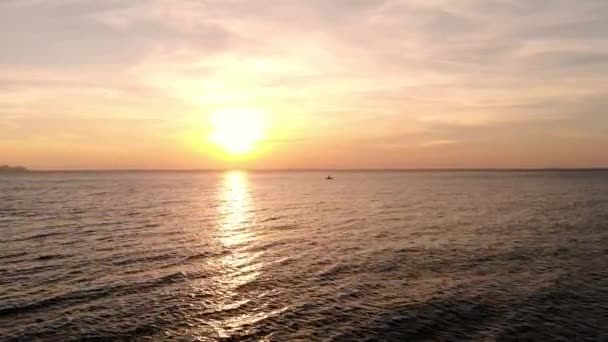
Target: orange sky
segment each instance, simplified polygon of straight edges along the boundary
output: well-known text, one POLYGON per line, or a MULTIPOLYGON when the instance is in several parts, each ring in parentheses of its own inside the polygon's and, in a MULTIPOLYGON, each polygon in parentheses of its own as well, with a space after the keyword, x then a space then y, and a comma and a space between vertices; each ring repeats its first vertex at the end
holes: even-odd
POLYGON ((0 157, 0 163, 42 169, 319 168, 477 168, 608 167, 608 35, 608 2, 601 0, 576 1, 480 0, 368 0, 170 1, 17 0, 0 2, 0 157), (209 140, 212 129, 209 116, 235 108, 255 111, 263 116, 264 134, 249 153, 232 157, 209 140))

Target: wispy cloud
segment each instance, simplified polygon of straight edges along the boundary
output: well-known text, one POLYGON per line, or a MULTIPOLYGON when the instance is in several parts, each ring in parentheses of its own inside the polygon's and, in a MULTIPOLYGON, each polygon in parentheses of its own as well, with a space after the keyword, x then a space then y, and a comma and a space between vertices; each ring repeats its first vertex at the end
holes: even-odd
POLYGON ((457 143, 457 141, 453 140, 433 140, 435 141, 430 141, 420 144, 420 147, 427 148, 435 147, 439 146, 452 145, 457 143))

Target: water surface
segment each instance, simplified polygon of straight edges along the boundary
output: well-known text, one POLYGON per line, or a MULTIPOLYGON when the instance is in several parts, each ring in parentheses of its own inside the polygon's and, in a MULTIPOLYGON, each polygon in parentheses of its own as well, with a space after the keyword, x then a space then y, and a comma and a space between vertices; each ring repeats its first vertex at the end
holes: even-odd
POLYGON ((598 341, 607 339, 608 315, 608 171, 536 172, 337 172, 333 181, 324 180, 326 174, 311 172, 259 173, 151 172, 85 172, 0 175, 0 339, 8 341, 135 340, 231 340, 306 341, 529 340, 598 341))

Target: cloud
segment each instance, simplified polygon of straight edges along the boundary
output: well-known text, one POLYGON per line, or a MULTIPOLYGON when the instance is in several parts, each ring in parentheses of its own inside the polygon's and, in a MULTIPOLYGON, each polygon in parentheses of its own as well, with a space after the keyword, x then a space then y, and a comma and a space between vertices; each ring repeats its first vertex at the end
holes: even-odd
POLYGON ((223 48, 231 38, 230 34, 218 26, 204 21, 191 30, 187 31, 180 30, 171 24, 175 22, 169 15, 142 1, 125 2, 113 1, 101 2, 89 0, 78 1, 62 0, 49 2, 25 1, 0 2, 0 42, 4 48, 0 58, 0 65, 31 66, 42 66, 47 65, 55 67, 81 65, 98 65, 104 67, 108 65, 130 65, 152 51, 160 49, 177 49, 185 47, 193 47, 200 51, 211 51, 223 48))
POLYGON ((433 140, 435 141, 431 141, 420 144, 420 147, 427 148, 435 147, 439 146, 452 145, 457 143, 457 141, 451 140, 433 140))

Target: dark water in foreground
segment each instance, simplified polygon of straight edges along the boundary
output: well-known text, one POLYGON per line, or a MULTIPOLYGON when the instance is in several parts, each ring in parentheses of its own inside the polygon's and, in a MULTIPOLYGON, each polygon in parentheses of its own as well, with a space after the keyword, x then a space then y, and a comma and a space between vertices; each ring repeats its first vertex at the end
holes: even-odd
POLYGON ((334 181, 324 181, 325 173, 48 173, 25 175, 0 175, 0 341, 137 340, 180 340, 359 341, 477 340, 602 341, 608 340, 608 172, 482 172, 336 173, 334 181))

